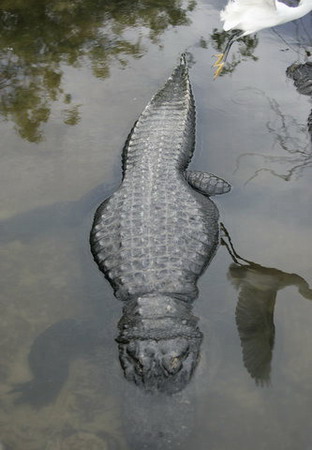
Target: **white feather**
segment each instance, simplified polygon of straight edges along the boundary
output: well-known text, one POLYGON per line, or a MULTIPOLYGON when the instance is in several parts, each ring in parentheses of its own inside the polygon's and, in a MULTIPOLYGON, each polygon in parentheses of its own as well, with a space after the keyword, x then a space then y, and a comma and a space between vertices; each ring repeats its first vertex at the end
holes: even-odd
POLYGON ((283 3, 276 0, 230 0, 226 6, 220 13, 220 17, 223 24, 223 28, 226 32, 232 29, 239 29, 243 31, 243 35, 254 33, 262 29, 274 26, 300 18, 312 10, 312 0, 301 0, 300 4, 296 7, 290 7, 283 3))

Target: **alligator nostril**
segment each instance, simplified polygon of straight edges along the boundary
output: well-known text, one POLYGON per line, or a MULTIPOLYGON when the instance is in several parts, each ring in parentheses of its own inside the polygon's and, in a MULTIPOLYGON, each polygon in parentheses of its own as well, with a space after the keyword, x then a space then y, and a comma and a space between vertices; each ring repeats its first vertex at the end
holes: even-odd
POLYGON ((173 368, 175 368, 179 365, 180 361, 178 357, 175 357, 171 359, 170 363, 173 368))
POLYGON ((168 372, 173 375, 174 374, 178 372, 181 368, 182 367, 182 363, 179 357, 177 356, 173 356, 175 357, 164 357, 163 360, 163 365, 167 372, 168 372))

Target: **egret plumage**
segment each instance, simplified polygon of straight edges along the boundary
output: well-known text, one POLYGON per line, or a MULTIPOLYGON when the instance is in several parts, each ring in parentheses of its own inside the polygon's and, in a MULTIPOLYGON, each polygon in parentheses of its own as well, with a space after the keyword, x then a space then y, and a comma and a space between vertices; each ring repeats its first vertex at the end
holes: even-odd
POLYGON ((255 33, 263 29, 279 25, 301 18, 312 10, 312 0, 300 0, 299 4, 295 7, 291 7, 280 1, 276 0, 230 0, 220 14, 220 18, 223 23, 224 31, 237 30, 232 36, 227 43, 223 53, 216 55, 218 58, 214 65, 217 69, 215 73, 215 79, 221 73, 230 49, 233 43, 237 39, 250 34, 255 33))

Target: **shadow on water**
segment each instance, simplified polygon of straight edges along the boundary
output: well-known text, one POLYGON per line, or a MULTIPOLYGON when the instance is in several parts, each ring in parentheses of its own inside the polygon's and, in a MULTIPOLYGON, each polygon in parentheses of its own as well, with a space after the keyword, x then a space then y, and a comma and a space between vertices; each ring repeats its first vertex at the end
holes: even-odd
MULTIPOLYGON (((225 227, 221 224, 222 237, 221 245, 226 247, 233 262, 229 268, 228 277, 232 284, 238 290, 238 298, 235 316, 236 324, 241 343, 244 367, 259 386, 269 385, 275 336, 274 309, 278 292, 288 286, 295 286, 304 299, 312 300, 312 291, 307 282, 300 276, 294 273, 287 273, 275 268, 266 267, 241 257, 236 251, 230 236, 225 227)), ((111 338, 103 326, 104 318, 100 316, 92 319, 67 319, 53 325, 38 336, 32 345, 28 360, 33 377, 30 381, 16 385, 10 393, 17 395, 16 404, 29 404, 36 408, 41 408, 55 402, 68 376, 71 364, 78 358, 98 358, 97 351, 101 350, 100 354, 111 347, 111 338)), ((153 395, 146 395, 146 390, 150 392, 150 384, 138 383, 142 389, 137 389, 130 384, 124 389, 123 396, 122 417, 123 429, 130 449, 176 449, 192 431, 195 418, 194 404, 188 400, 188 395, 178 391, 186 387, 185 383, 178 385, 178 389, 162 389, 153 395)), ((178 351, 182 341, 168 343, 161 339, 154 349, 156 354, 162 351, 161 344, 165 355, 168 349, 178 351)), ((90 445, 90 438, 101 441, 104 437, 99 434, 90 436, 74 435, 69 431, 65 442, 76 439, 90 445)), ((105 369, 100 363, 97 367, 98 377, 104 381, 110 376, 110 367, 113 361, 107 361, 105 369)), ((108 448, 113 450, 119 448, 117 443, 113 440, 108 448)), ((154 377, 162 376, 155 367, 154 377)), ((188 349, 187 353, 191 351, 190 343, 185 339, 188 349)), ((147 342, 147 347, 151 352, 151 342, 147 342)), ((127 357, 131 355, 130 346, 127 357)), ((209 372, 209 366, 204 369, 209 372)), ((196 353, 198 358, 198 347, 196 353)))
POLYGON ((144 54, 145 50, 139 29, 146 28, 150 40, 156 42, 168 26, 189 25, 188 12, 196 6, 195 0, 189 0, 184 3, 177 0, 167 2, 163 0, 153 3, 146 0, 134 1, 105 1, 89 0, 85 2, 78 0, 62 0, 52 1, 46 0, 22 2, 18 0, 2 2, 0 6, 0 20, 1 24, 0 37, 0 87, 1 91, 0 114, 7 120, 13 121, 20 136, 31 142, 39 142, 43 139, 42 125, 49 120, 52 102, 59 100, 64 104, 64 122, 69 125, 76 125, 80 119, 79 105, 73 102, 71 94, 63 91, 62 82, 63 75, 62 64, 78 67, 84 64, 90 65, 94 76, 100 78, 110 77, 110 64, 116 60, 123 66, 127 64, 127 56, 138 58, 144 54), (131 38, 128 30, 138 28, 131 38))
POLYGON ((60 229, 78 230, 87 216, 92 214, 94 209, 102 198, 110 195, 117 187, 119 183, 108 185, 101 184, 97 186, 78 200, 74 201, 58 202, 49 206, 39 207, 23 213, 17 214, 11 218, 0 221, 0 242, 7 243, 17 239, 22 242, 29 243, 34 239, 44 235, 53 235, 59 232, 60 229))
MULTIPOLYGON (((28 404, 36 409, 40 409, 56 401, 64 384, 67 380, 71 364, 78 358, 96 358, 97 351, 109 348, 111 343, 103 324, 103 317, 91 320, 81 319, 67 319, 52 326, 38 336, 32 345, 28 361, 34 379, 16 386, 12 389, 11 394, 19 394, 16 400, 15 405, 28 404)), ((194 416, 194 408, 185 394, 177 393, 173 396, 162 393, 147 397, 145 391, 134 391, 135 387, 127 386, 122 395, 122 419, 123 429, 129 448, 134 450, 141 449, 175 449, 177 445, 181 445, 184 440, 192 431, 194 416)), ((108 361, 105 370, 100 363, 97 368, 99 378, 105 383, 110 374, 110 367, 112 363, 108 361)), ((109 434, 102 442, 112 443, 106 448, 113 450, 120 448, 109 434)), ((85 401, 94 403, 94 399, 90 398, 85 401)), ((69 432, 68 435, 74 439, 75 435, 69 432)), ((101 439, 101 432, 94 435, 101 439)), ((99 450, 105 448, 99 445, 99 450)), ((165 340, 163 345, 167 346, 165 340)))
POLYGON ((260 385, 266 385, 270 383, 271 365, 275 337, 274 310, 278 291, 289 286, 295 286, 304 299, 312 300, 312 290, 304 279, 297 274, 284 272, 275 268, 265 267, 252 261, 242 258, 235 250, 228 232, 222 224, 223 235, 222 243, 227 249, 234 263, 229 266, 228 278, 239 293, 235 316, 237 328, 241 343, 244 364, 251 377, 260 385))

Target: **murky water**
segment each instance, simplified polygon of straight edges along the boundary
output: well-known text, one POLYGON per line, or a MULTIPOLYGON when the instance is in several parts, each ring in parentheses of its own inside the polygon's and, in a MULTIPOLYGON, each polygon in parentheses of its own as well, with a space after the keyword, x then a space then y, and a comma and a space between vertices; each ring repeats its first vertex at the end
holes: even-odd
POLYGON ((311 450, 311 372, 312 306, 311 217, 311 140, 307 130, 307 120, 311 110, 311 97, 299 94, 285 71, 292 63, 305 62, 312 49, 312 16, 259 34, 234 47, 225 74, 213 82, 212 58, 224 41, 218 15, 219 1, 89 1, 3 0, 0 6, 2 26, 0 33, 1 137, 1 288, 0 365, 0 440, 5 450, 144 449, 272 449, 311 450), (189 386, 173 397, 147 395, 124 380, 114 339, 122 308, 92 260, 87 240, 94 210, 104 196, 114 188, 121 175, 121 149, 129 131, 147 102, 169 75, 181 52, 187 50, 192 61, 190 75, 197 108, 197 146, 191 167, 214 172, 232 184, 232 192, 215 200, 236 252, 246 260, 235 266, 226 246, 221 247, 199 284, 200 295, 194 306, 204 336, 200 363, 189 386), (28 397, 35 405, 19 402, 20 394, 9 391, 32 378, 27 358, 34 339, 50 326, 66 319, 87 319, 91 324, 96 317, 102 346, 87 346, 83 335, 67 349, 62 327, 42 357, 44 371, 52 375, 38 391, 30 389, 28 397), (251 335, 244 325, 244 311, 255 321, 261 309, 267 317, 251 335), (70 363, 62 375, 55 367, 59 348, 65 347, 70 363), (44 396, 58 375, 61 380, 50 400, 44 396), (46 400, 46 405, 35 404, 40 395, 46 400), (275 333, 271 322, 274 311, 275 333))

